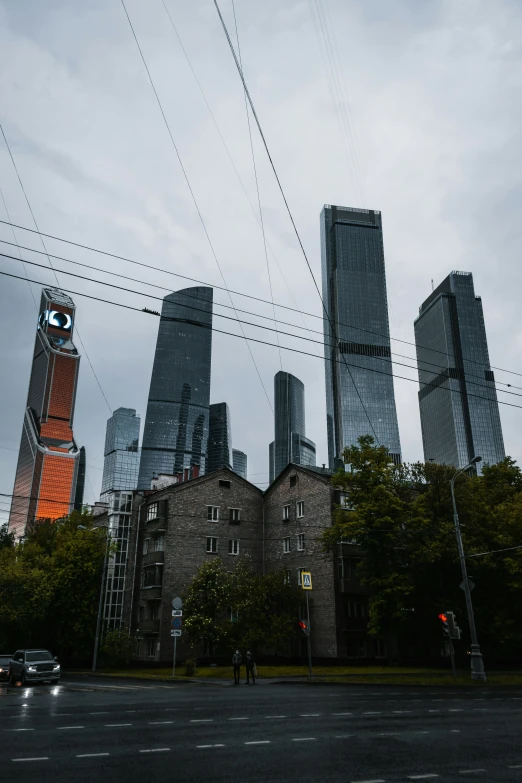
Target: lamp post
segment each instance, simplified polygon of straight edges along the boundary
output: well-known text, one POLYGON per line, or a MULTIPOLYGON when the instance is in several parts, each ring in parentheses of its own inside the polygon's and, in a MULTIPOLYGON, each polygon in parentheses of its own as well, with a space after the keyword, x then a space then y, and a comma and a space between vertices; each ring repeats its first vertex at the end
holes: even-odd
MULTIPOLYGON (((101 623, 103 608, 104 587, 105 583, 108 557, 108 553, 110 541, 110 534, 107 527, 106 538, 106 543, 100 591, 97 620, 93 655, 92 672, 96 671, 98 651, 101 627, 101 623)), ((78 525, 77 528, 88 532, 95 532, 83 525, 78 525)))
POLYGON ((473 608, 462 539, 455 497, 454 486, 457 477, 482 460, 482 456, 475 456, 468 465, 456 472, 450 481, 454 522, 458 548, 465 596, 470 630, 471 642, 471 679, 485 681, 486 677, 480 646, 478 642, 474 618, 473 608))

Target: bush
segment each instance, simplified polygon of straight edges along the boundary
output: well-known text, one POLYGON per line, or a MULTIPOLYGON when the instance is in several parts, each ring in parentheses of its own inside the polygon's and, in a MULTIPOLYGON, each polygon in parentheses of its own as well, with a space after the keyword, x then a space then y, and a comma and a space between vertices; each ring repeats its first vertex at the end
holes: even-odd
POLYGON ((186 659, 185 664, 185 675, 191 677, 195 675, 196 667, 196 661, 193 659, 186 659))
POLYGON ((118 666, 125 666, 130 662, 135 653, 136 647, 136 639, 133 634, 129 634, 128 629, 123 628, 121 629, 113 629, 107 632, 102 645, 101 650, 109 665, 118 666))

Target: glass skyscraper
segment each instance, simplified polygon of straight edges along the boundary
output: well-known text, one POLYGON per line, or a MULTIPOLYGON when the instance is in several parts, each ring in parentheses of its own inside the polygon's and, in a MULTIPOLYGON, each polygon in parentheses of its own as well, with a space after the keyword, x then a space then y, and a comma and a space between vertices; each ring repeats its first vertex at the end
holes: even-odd
POLYGON ((479 472, 483 464, 493 464, 503 459, 505 455, 494 377, 490 364, 481 297, 475 296, 472 273, 454 271, 436 288, 420 307, 419 315, 415 322, 415 335, 420 384, 419 401, 425 460, 464 468, 475 455, 481 455, 483 462, 476 465, 479 472))
POLYGON ((74 502, 74 510, 82 512, 81 511, 83 507, 86 475, 86 449, 82 446, 80 450, 75 497, 74 502))
POLYGON ((55 520, 70 513, 74 504, 80 452, 75 442, 72 430, 80 357, 72 341, 76 306, 70 297, 58 289, 44 288, 42 292, 27 400, 8 528, 19 539, 25 535, 27 526, 39 519, 55 520))
POLYGON ((247 480, 247 460, 248 462, 247 454, 241 451, 236 449, 232 449, 232 470, 243 478, 247 480))
POLYGON ((356 444, 359 436, 371 434, 378 444, 387 447, 394 462, 401 462, 401 451, 393 385, 381 213, 377 211, 325 205, 321 214, 322 285, 324 304, 328 314, 324 319, 325 363, 329 466, 334 469, 342 457, 344 448, 356 444))
POLYGON ((305 412, 304 385, 298 378, 291 374, 280 370, 274 377, 274 410, 275 438, 269 448, 269 478, 271 483, 289 463, 305 465, 316 465, 316 453, 315 444, 305 437, 305 412))
POLYGON ((209 431, 207 453, 207 459, 206 474, 224 467, 231 468, 231 428, 230 411, 226 402, 211 404, 209 408, 209 431))
POLYGON ((147 407, 137 489, 149 489, 152 478, 156 475, 181 473, 184 468, 197 468, 202 475, 206 472, 211 364, 213 288, 193 287, 170 294, 164 298, 161 315, 147 407))
POLYGON ((105 499, 105 494, 116 490, 135 490, 137 485, 140 459, 139 444, 140 420, 135 409, 117 408, 107 422, 104 455, 104 467, 101 490, 101 501, 105 499))

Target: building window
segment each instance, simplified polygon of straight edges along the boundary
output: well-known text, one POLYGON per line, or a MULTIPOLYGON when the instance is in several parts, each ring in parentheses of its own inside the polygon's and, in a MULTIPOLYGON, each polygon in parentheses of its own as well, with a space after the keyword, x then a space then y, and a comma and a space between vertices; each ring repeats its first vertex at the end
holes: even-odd
POLYGON ((309 570, 306 568, 301 568, 297 569, 297 582, 299 586, 302 586, 302 576, 303 572, 307 572, 309 570))
POLYGON ((147 515, 146 517, 147 521, 155 520, 158 516, 158 511, 159 505, 157 502, 151 504, 147 506, 147 515))
POLYGON ((302 552, 305 548, 305 535, 303 534, 298 534, 297 537, 297 550, 302 552))
POLYGON ((141 605, 139 607, 139 621, 143 621, 145 617, 145 606, 141 605))
POLYGON ((219 518, 219 507, 215 506, 207 506, 207 520, 213 521, 217 521, 219 518))
POLYGON ((228 607, 228 617, 229 621, 233 623, 238 621, 238 611, 232 608, 233 607, 228 607))
POLYGON ((361 600, 352 600, 346 600, 345 607, 346 617, 351 618, 363 618, 367 617, 367 610, 366 603, 361 600))
POLYGON ((286 569, 284 573, 284 583, 285 585, 289 585, 291 584, 292 574, 291 570, 286 569))
POLYGON ((150 539, 149 538, 145 538, 143 544, 143 555, 149 554, 148 553, 149 549, 150 539))
POLYGON ((154 543, 154 551, 164 551, 165 545, 165 537, 162 533, 161 535, 157 536, 154 543))
POLYGON ((160 611, 160 607, 159 603, 154 604, 154 603, 150 605, 150 618, 151 620, 155 620, 159 619, 160 611))
POLYGON ((218 541, 216 537, 207 537, 206 542, 206 552, 209 553, 217 553, 217 541, 218 541))
POLYGON ((289 553, 291 548, 290 547, 290 537, 286 537, 284 538, 283 539, 283 553, 289 553))
POLYGON ((346 557, 340 557, 338 560, 338 575, 340 579, 353 580, 357 580, 357 567, 361 561, 360 558, 346 557))
POLYGON ((289 483, 290 487, 292 487, 296 486, 297 482, 297 477, 298 476, 294 475, 289 477, 289 483))
POLYGON ((229 511, 229 521, 233 523, 235 523, 240 521, 240 509, 236 508, 230 508, 229 511))
POLYGON ((146 640, 146 656, 149 657, 155 657, 156 649, 156 642, 155 638, 151 638, 146 640))
POLYGON ((238 555, 239 553, 239 544, 240 544, 239 540, 235 539, 236 540, 229 540, 229 548, 228 550, 230 555, 238 555))
POLYGON ((290 505, 287 505, 283 506, 283 521, 288 521, 290 518, 290 505))
POLYGON ((219 480, 219 487, 231 489, 231 482, 228 480, 219 480))
POLYGON ((297 504, 297 518, 302 518, 304 515, 304 501, 298 501, 297 504))
POLYGON ((159 587, 162 585, 163 571, 163 567, 160 563, 156 565, 150 566, 143 569, 141 576, 141 587, 159 587))

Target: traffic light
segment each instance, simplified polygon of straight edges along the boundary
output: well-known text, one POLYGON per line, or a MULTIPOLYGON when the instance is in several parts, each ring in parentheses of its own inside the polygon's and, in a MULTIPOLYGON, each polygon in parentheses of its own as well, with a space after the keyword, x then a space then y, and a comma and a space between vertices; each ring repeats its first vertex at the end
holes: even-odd
POLYGON ((309 630, 307 622, 301 619, 298 623, 299 628, 307 637, 309 634, 309 630))
POLYGON ((457 625, 456 618, 454 612, 447 612, 446 614, 450 638, 458 640, 461 638, 461 628, 457 625))
POLYGON ((450 629, 448 621, 448 617, 446 613, 439 613, 438 617, 441 623, 441 629, 444 636, 450 638, 450 629))

